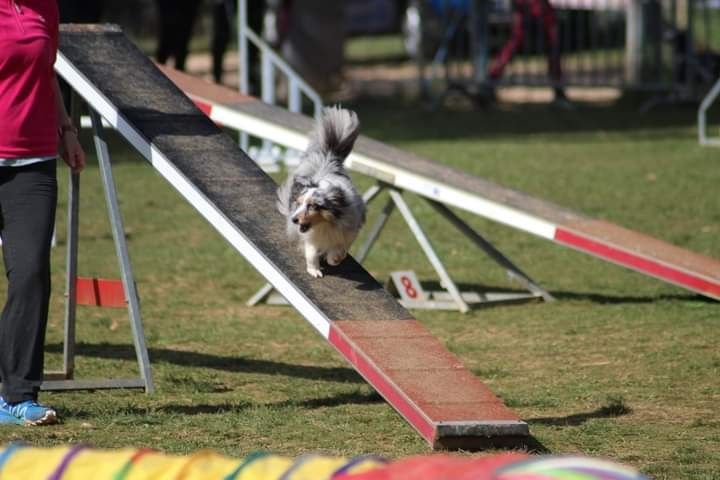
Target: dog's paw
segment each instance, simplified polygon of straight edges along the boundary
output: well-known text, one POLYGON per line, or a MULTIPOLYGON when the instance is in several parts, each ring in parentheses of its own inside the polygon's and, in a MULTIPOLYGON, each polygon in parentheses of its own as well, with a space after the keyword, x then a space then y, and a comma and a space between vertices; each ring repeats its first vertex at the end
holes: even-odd
POLYGON ((323 275, 322 271, 318 268, 307 266, 307 271, 312 277, 317 278, 321 278, 324 276, 323 275))
POLYGON ((347 252, 343 251, 335 251, 328 255, 326 259, 328 264, 332 266, 336 266, 340 264, 346 257, 347 256, 347 252))

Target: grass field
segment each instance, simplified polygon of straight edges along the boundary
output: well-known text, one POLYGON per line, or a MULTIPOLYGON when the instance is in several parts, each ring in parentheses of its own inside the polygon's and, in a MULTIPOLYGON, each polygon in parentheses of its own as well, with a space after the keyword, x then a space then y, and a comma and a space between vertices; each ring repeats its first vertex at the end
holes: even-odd
MULTIPOLYGON (((99 447, 150 446, 176 453, 210 447, 238 458, 261 448, 292 456, 315 451, 344 455, 375 453, 392 458, 429 452, 425 443, 292 309, 285 307, 245 307, 245 302, 262 283, 261 277, 156 174, 118 140, 113 143, 115 170, 158 393, 148 396, 134 390, 46 394, 43 398, 60 409, 64 420, 60 426, 38 429, 0 428, 0 442, 23 439, 36 445, 86 442, 99 447)), ((632 465, 656 479, 720 479, 720 327, 720 304, 514 230, 459 213, 557 297, 559 301, 477 309, 468 314, 417 311, 415 316, 528 423, 540 452, 598 455, 632 465)), ((595 217, 606 219, 710 256, 720 259, 720 151, 697 146, 692 109, 659 109, 641 116, 632 102, 609 106, 582 106, 568 113, 534 105, 518 105, 473 112, 460 106, 432 113, 414 104, 360 101, 352 105, 359 113, 367 135, 595 217)), ((79 313, 77 377, 132 376, 136 370, 125 311, 83 308, 79 313)), ((419 199, 407 196, 455 279, 467 289, 487 285, 513 287, 494 264, 456 234, 419 199)), ((116 278, 117 269, 95 161, 82 176, 80 275, 116 278)), ((382 281, 394 269, 415 269, 422 280, 435 281, 434 273, 404 225, 395 217, 367 262, 367 269, 382 281)), ((47 346, 49 367, 58 366, 61 358, 65 199, 61 198, 57 247, 54 252, 54 294, 47 346)), ((61 171, 61 184, 65 193, 66 171, 61 171)))

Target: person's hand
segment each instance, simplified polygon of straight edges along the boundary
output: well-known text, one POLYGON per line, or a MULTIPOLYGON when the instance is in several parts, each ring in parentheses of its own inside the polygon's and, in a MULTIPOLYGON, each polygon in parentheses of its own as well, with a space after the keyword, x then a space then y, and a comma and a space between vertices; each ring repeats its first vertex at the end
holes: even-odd
POLYGON ((60 152, 61 156, 67 165, 69 166, 73 173, 80 173, 85 166, 85 153, 78 139, 76 131, 71 130, 63 131, 60 137, 60 152))

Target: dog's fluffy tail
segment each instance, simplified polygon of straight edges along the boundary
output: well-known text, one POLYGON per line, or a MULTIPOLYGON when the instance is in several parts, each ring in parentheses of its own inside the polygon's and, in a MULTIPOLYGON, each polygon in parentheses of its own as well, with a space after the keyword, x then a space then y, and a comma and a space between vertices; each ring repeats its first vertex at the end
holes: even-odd
POLYGON ((342 163, 350 153, 359 134, 360 124, 357 116, 355 112, 337 107, 327 107, 323 109, 322 117, 317 123, 314 130, 310 135, 311 140, 308 151, 318 151, 324 154, 329 154, 342 163))

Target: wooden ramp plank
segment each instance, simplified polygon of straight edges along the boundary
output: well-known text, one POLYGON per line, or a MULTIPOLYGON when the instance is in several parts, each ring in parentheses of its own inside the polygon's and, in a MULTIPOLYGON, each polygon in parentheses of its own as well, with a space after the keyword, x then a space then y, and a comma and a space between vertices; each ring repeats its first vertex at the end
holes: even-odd
POLYGON ((423 437, 430 438, 434 448, 468 448, 485 447, 491 439, 496 445, 519 443, 529 434, 527 425, 482 383, 466 370, 458 359, 450 353, 417 320, 397 321, 348 321, 336 320, 330 334, 330 341, 353 364, 360 374, 412 424, 423 437), (477 417, 482 411, 483 419, 477 417))
POLYGON ((285 238, 285 219, 274 209, 276 184, 234 142, 213 123, 115 27, 67 25, 61 28, 61 41, 56 70, 71 86, 148 160, 158 172, 248 260, 384 397, 431 445, 468 448, 479 441, 523 438, 528 435, 528 427, 436 340, 422 329, 416 320, 355 261, 350 257, 339 266, 327 269, 325 278, 315 280, 307 274, 303 257, 285 238), (434 387, 426 389, 417 380, 418 373, 432 379, 434 387), (398 333, 393 336, 394 351, 383 338, 387 331, 398 333), (442 380, 458 392, 451 393, 437 388, 442 380), (348 325, 355 323, 362 326, 354 329, 348 325))
POLYGON ((643 234, 608 222, 597 220, 587 220, 559 226, 556 233, 555 240, 570 247, 623 266, 639 271, 656 278, 715 299, 720 300, 720 261, 681 248, 643 234))
MULTIPOLYGON (((580 213, 542 200, 413 154, 361 136, 357 142, 355 152, 346 162, 349 168, 446 204, 457 207, 533 234, 715 299, 720 300, 720 260, 686 250, 663 241, 601 220, 592 219, 580 213)), ((199 105, 213 119, 229 127, 241 129, 289 147, 303 149, 306 142, 306 134, 312 127, 311 119, 263 103, 256 99, 168 68, 163 68, 163 72, 199 105)))

